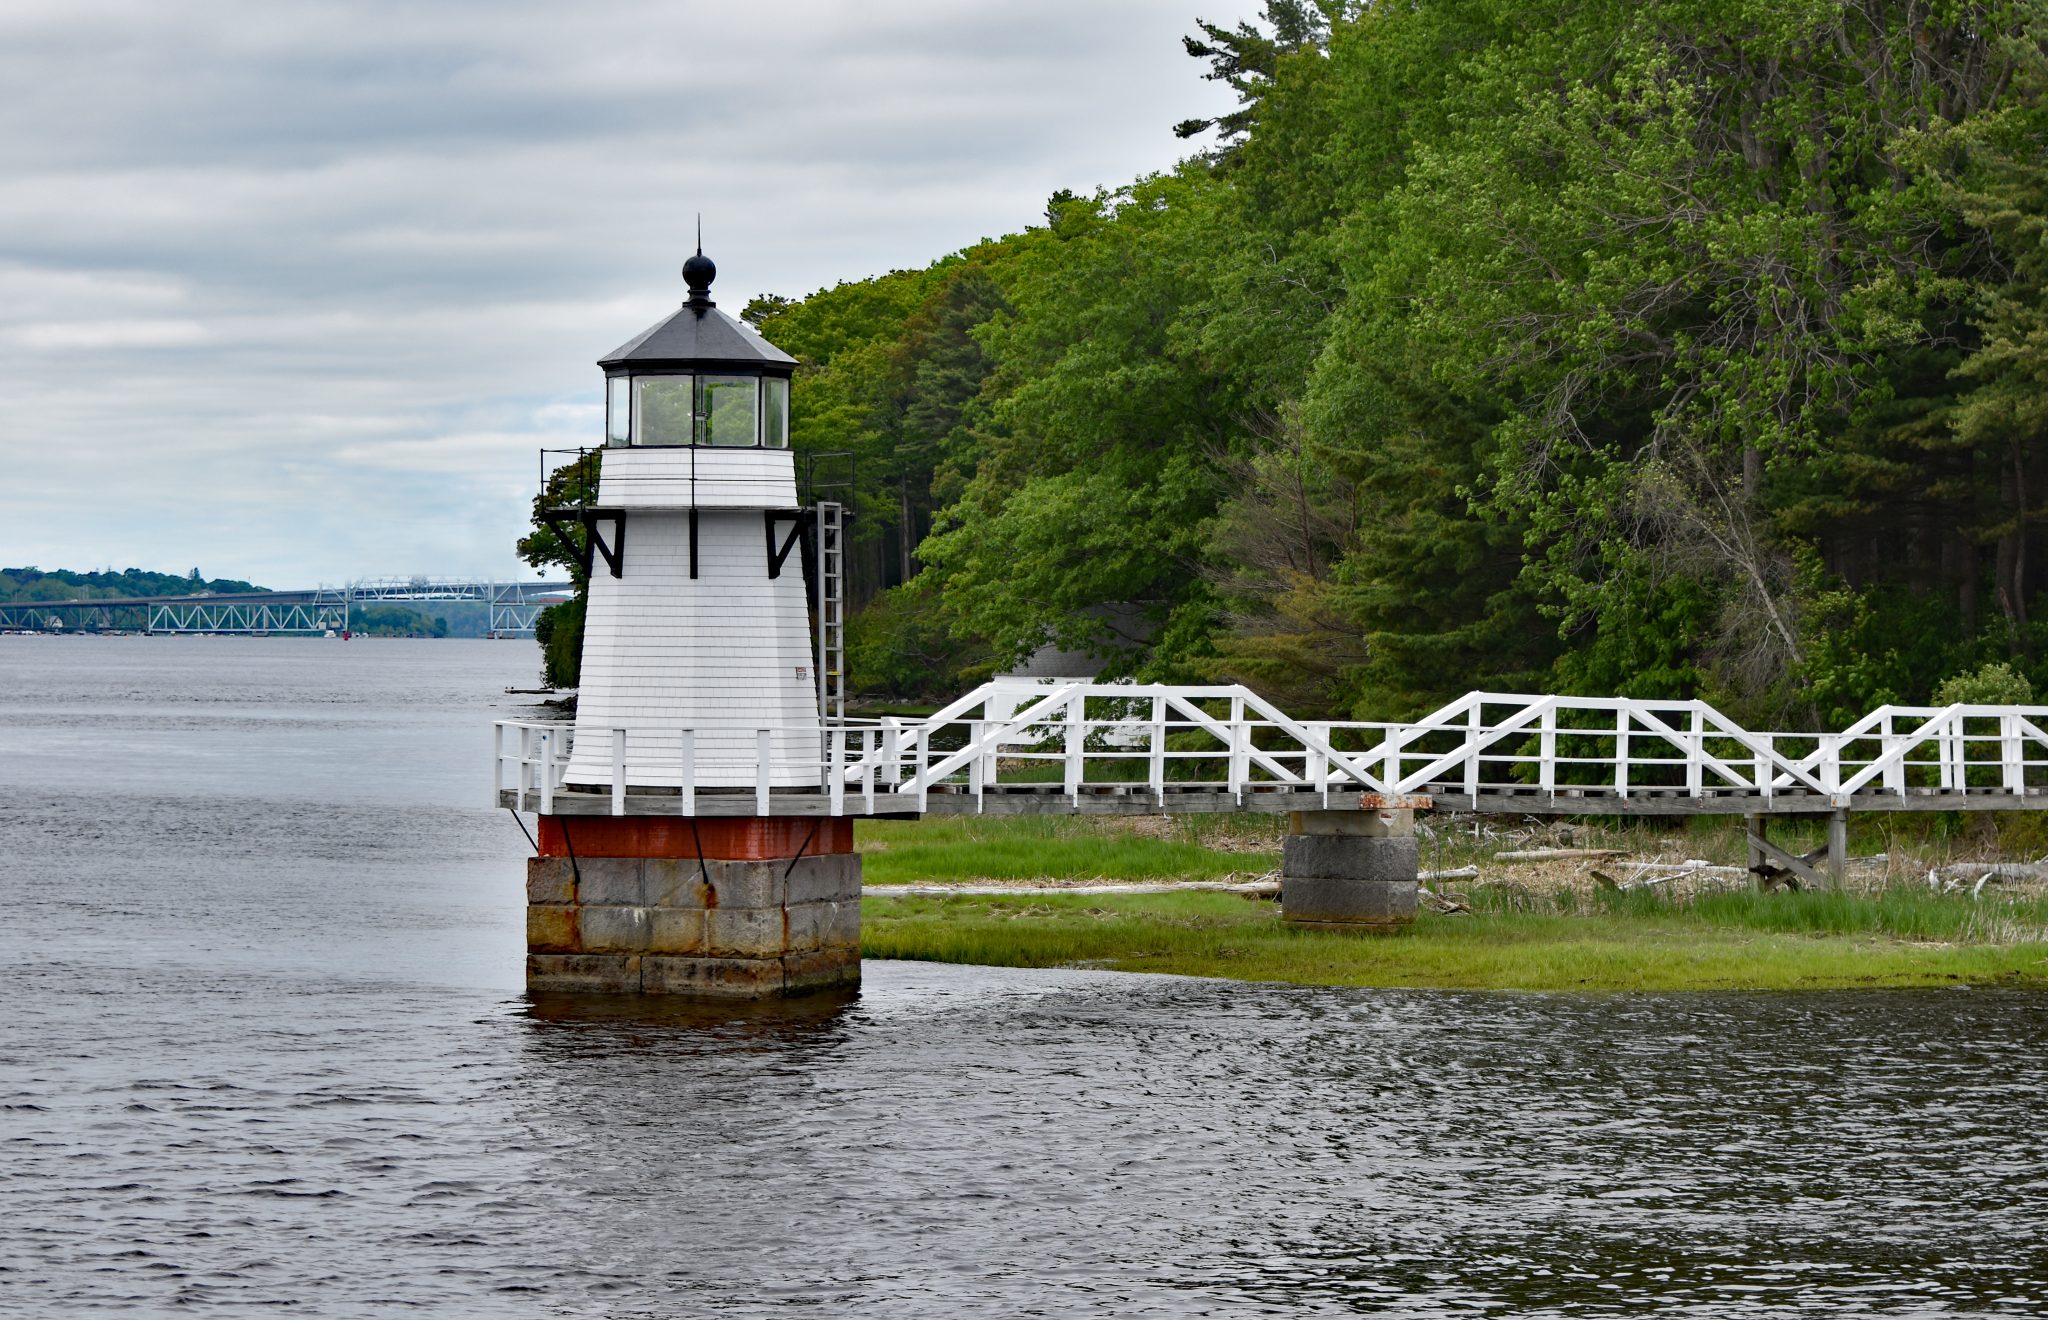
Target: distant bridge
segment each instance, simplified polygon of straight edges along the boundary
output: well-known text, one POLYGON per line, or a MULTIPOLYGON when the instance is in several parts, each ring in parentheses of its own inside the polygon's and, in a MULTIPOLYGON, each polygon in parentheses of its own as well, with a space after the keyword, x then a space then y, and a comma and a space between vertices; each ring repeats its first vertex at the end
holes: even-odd
POLYGON ((0 603, 0 631, 121 631, 160 635, 188 634, 311 635, 349 631, 359 606, 441 601, 470 601, 488 606, 490 636, 532 636, 538 612, 574 591, 573 583, 454 580, 414 577, 366 579, 335 587, 317 587, 308 590, 0 603))

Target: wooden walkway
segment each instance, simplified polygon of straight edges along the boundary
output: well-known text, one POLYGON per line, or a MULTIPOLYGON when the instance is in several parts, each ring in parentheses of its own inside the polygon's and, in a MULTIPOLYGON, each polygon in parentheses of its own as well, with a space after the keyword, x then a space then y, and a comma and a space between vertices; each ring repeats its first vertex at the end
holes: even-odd
POLYGON ((1412 723, 1297 721, 1242 687, 1170 687, 1060 681, 989 683, 923 720, 835 720, 795 730, 755 729, 735 720, 718 729, 587 728, 560 722, 499 721, 495 801, 512 809, 564 815, 831 816, 1257 813, 1393 806, 1533 815, 1738 815, 1757 817, 1855 812, 2040 810, 2048 805, 2048 707, 1883 707, 1839 732, 1758 732, 1742 728, 1705 703, 1474 692, 1412 723), (610 772, 599 785, 566 782, 573 739, 607 737, 610 772), (816 762, 795 764, 769 747, 816 745, 816 762))
MULTIPOLYGON (((1959 793, 1917 788, 1902 796, 1883 792, 1833 796, 1807 792, 1754 793, 1716 792, 1691 797, 1672 790, 1639 790, 1624 797, 1610 790, 1592 789, 1549 793, 1504 787, 1470 796, 1447 785, 1430 786, 1430 791, 1399 798, 1344 789, 1322 793, 1258 783, 1241 795, 1212 788, 1169 788, 1162 794, 1128 786, 1090 785, 1072 796, 1057 785, 1003 785, 979 796, 953 785, 930 789, 922 799, 915 793, 878 791, 871 800, 851 794, 835 809, 830 795, 820 790, 772 790, 764 812, 754 791, 698 792, 692 814, 703 818, 763 815, 914 818, 926 815, 1174 815, 1346 810, 1393 805, 1416 809, 1547 816, 1795 816, 1853 812, 2048 810, 2048 788, 2029 789, 2023 796, 1988 788, 1959 793)), ((547 815, 682 815, 681 796, 676 790, 626 793, 621 811, 608 791, 580 791, 559 787, 552 796, 547 815)), ((539 793, 500 789, 498 806, 531 812, 541 809, 539 793)))

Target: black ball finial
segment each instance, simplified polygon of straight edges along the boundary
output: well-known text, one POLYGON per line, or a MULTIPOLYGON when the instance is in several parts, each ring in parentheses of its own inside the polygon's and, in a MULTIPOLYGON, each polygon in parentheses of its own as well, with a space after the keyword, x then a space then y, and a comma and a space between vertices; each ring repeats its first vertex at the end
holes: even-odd
POLYGON ((716 276, 716 266, 702 251, 702 222, 700 213, 697 218, 697 238, 695 254, 686 260, 681 270, 691 293, 685 305, 701 309, 710 307, 714 305, 709 297, 709 288, 716 276))
POLYGON ((688 306, 710 306, 709 288, 716 276, 716 264, 700 251, 686 260, 681 270, 690 291, 688 306))

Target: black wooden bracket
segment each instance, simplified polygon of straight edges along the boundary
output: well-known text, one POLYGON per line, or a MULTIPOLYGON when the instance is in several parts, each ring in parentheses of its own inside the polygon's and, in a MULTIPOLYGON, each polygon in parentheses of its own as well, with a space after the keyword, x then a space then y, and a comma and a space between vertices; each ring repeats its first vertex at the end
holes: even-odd
POLYGON ((622 575, 626 528, 626 516, 623 510, 592 509, 585 512, 585 524, 590 530, 589 544, 602 554, 613 577, 618 579, 622 575), (613 524, 613 535, 608 545, 598 531, 598 522, 608 520, 613 524))
POLYGON ((569 531, 570 527, 581 526, 585 533, 579 548, 579 564, 586 580, 592 571, 595 556, 601 554, 613 578, 622 577, 626 520, 626 512, 622 509, 571 506, 541 510, 541 521, 563 540, 575 545, 577 540, 569 531), (598 531, 599 523, 611 523, 611 536, 608 542, 598 531))
POLYGON ((799 543, 801 568, 807 600, 816 603, 818 590, 818 520, 816 510, 813 506, 804 510, 805 518, 801 526, 802 534, 799 543))
POLYGON ((801 546, 808 562, 810 546, 806 534, 815 516, 811 509, 797 510, 764 510, 764 524, 766 539, 768 576, 771 581, 778 578, 791 551, 801 546), (778 523, 787 521, 792 524, 788 532, 778 544, 778 523))

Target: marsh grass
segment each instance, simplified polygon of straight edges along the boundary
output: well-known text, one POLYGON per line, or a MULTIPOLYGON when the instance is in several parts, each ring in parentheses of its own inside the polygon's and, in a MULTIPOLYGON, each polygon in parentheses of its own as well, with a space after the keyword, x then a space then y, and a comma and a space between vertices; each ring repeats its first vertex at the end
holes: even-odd
POLYGON ((863 857, 864 882, 870 886, 972 880, 1053 880, 1076 881, 1209 880, 1265 874, 1278 866, 1280 821, 1273 818, 1184 817, 1162 822, 1157 818, 1111 819, 1065 816, 930 817, 914 822, 860 820, 857 826, 857 846, 863 857))
MULTIPOLYGON (((1479 864, 1483 875, 1443 885, 1472 910, 1455 916, 1426 912, 1407 933, 1374 937, 1295 929, 1280 922, 1276 904, 1205 892, 1107 896, 1049 892, 1018 897, 885 895, 888 884, 986 880, 1032 882, 1206 880, 1267 875, 1276 870, 1286 817, 1247 815, 1164 818, 934 817, 915 822, 861 821, 857 836, 867 883, 864 949, 868 956, 1024 966, 1084 965, 1314 984, 1539 989, 1819 988, 2001 982, 2048 986, 2048 895, 1987 885, 1980 894, 1930 891, 1924 868, 1984 849, 1985 826, 1949 834, 1938 819, 1865 823, 1852 836, 1852 852, 1887 851, 1888 861, 1859 863, 1847 891, 1761 893, 1739 878, 1620 891, 1594 885, 1582 863, 1516 868, 1491 861, 1500 849, 1554 845, 1626 848, 1634 855, 1741 865, 1744 847, 1736 825, 1435 819, 1421 849, 1425 869, 1479 864)), ((1796 850, 1818 842, 1819 827, 1788 820, 1773 827, 1773 838, 1796 850)))
POLYGON ((2048 946, 2040 930, 2038 905, 2005 916, 2022 942, 1989 942, 1983 905, 1956 898, 1887 902, 1837 895, 1756 895, 1757 903, 1673 903, 1645 895, 1592 915, 1511 913, 1447 916, 1425 913, 1408 932, 1377 936, 1294 929, 1280 922, 1275 904, 1210 893, 1099 897, 1051 893, 1026 898, 870 896, 863 905, 865 956, 1010 966, 1087 966, 1305 984, 1544 990, 1804 989, 1989 983, 2048 985, 2048 946))

